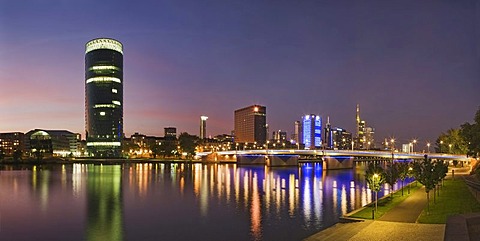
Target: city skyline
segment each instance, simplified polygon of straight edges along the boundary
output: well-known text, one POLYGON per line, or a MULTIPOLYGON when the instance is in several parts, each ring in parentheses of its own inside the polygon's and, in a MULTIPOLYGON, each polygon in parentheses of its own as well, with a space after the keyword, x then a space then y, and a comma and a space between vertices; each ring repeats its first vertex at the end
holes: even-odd
POLYGON ((93 38, 106 37, 117 39, 125 45, 125 69, 124 124, 127 137, 135 132, 163 136, 163 127, 174 126, 181 132, 198 135, 198 115, 209 115, 207 136, 228 133, 233 129, 233 110, 258 103, 269 108, 267 122, 271 130, 287 130, 289 138, 294 131, 294 123, 306 114, 314 113, 331 118, 332 127, 341 127, 355 134, 355 104, 361 104, 362 116, 375 130, 375 140, 394 136, 401 143, 413 138, 434 141, 441 133, 472 120, 480 101, 476 92, 480 89, 478 20, 479 4, 469 1, 426 3, 406 1, 401 4, 385 4, 380 1, 328 3, 309 2, 297 3, 282 2, 274 5, 252 1, 233 5, 216 0, 206 4, 195 3, 159 3, 133 4, 125 2, 105 3, 88 2, 67 4, 60 1, 22 3, 2 1, 0 11, 0 97, 0 132, 25 132, 35 129, 65 129, 84 135, 84 44, 93 38), (88 3, 97 5, 93 10, 88 3), (129 14, 122 14, 128 8, 129 14))

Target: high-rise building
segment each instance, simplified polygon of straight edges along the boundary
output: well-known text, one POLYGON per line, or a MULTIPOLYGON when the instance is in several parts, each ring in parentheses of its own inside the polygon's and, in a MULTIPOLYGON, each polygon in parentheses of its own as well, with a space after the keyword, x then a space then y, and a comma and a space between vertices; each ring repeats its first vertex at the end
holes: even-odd
POLYGON ((122 153, 123 125, 123 45, 117 40, 106 38, 97 38, 86 43, 85 60, 85 104, 86 134, 87 150, 90 156, 99 157, 120 157, 122 153))
POLYGON ((370 127, 368 127, 365 121, 360 118, 360 109, 358 104, 357 103, 356 112, 356 129, 355 144, 356 148, 361 149, 369 149, 373 147, 374 147, 374 138, 373 136, 374 132, 374 128, 370 127))
POLYGON ((309 115, 305 115, 303 118, 303 141, 305 145, 305 149, 311 149, 320 148, 322 144, 321 131, 322 133, 322 124, 321 117, 313 114, 309 115))
POLYGON ((258 105, 254 105, 240 109, 234 111, 234 122, 235 142, 240 143, 251 142, 249 143, 257 142, 257 145, 263 145, 266 141, 267 136, 266 121, 266 107, 258 105))
POLYGON ((279 131, 275 131, 271 134, 273 135, 273 140, 276 141, 286 141, 287 137, 287 135, 286 131, 278 130, 279 131))
POLYGON ((327 115, 327 121, 325 129, 325 133, 324 135, 326 148, 330 149, 334 148, 334 142, 332 132, 331 125, 329 121, 329 117, 327 115))
POLYGON ((176 127, 165 127, 164 130, 164 136, 165 140, 176 140, 177 136, 176 137, 177 131, 176 127))
POLYGON ((331 129, 330 134, 332 138, 332 148, 335 149, 346 150, 351 148, 352 136, 352 134, 348 132, 344 129, 342 128, 334 127, 332 128, 331 129))
POLYGON ((206 116, 201 116, 200 119, 201 120, 200 123, 200 139, 205 139, 206 137, 206 133, 207 121, 208 117, 206 116))
POLYGON ((303 133, 302 122, 300 121, 295 121, 294 128, 294 134, 293 138, 297 144, 303 144, 303 133))

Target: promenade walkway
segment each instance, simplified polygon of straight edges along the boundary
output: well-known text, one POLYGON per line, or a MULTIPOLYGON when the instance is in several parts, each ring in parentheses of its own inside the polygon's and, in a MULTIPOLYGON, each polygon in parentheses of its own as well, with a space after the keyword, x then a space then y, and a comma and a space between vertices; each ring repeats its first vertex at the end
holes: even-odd
POLYGON ((335 240, 351 240, 356 241, 367 240, 371 241, 382 240, 415 240, 444 241, 445 224, 418 224, 416 221, 427 203, 426 198, 426 194, 423 187, 413 193, 401 203, 386 213, 378 220, 366 220, 358 222, 346 223, 338 223, 331 227, 307 238, 306 241, 335 240))
POLYGON ((422 187, 409 196, 409 197, 399 204, 386 213, 380 218, 378 220, 382 221, 399 222, 411 223, 415 223, 417 219, 427 204, 426 192, 424 187, 422 187))

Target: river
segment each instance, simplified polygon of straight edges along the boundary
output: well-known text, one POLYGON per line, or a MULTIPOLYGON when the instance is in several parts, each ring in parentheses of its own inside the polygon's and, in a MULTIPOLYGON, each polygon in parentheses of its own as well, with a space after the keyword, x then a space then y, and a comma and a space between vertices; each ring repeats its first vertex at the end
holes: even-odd
MULTIPOLYGON (((239 166, 232 164, 143 163, 139 164, 107 165, 81 164, 22 166, 3 166, 0 172, 0 240, 216 240, 301 240, 336 223, 342 215, 363 206, 372 201, 372 194, 364 182, 364 167, 360 166, 347 170, 322 170, 321 164, 303 164, 299 167, 275 168, 260 166, 239 166)), ((379 197, 389 193, 386 185, 385 191, 380 192, 379 197)))

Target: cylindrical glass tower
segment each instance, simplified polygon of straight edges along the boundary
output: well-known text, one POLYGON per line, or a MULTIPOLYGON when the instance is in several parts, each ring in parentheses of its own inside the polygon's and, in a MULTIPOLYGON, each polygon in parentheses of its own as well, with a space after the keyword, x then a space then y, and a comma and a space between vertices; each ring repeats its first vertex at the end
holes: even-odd
POLYGON ((85 110, 87 150, 90 156, 99 157, 121 157, 122 151, 123 127, 123 45, 117 40, 106 38, 97 38, 86 43, 85 62, 85 110))

